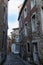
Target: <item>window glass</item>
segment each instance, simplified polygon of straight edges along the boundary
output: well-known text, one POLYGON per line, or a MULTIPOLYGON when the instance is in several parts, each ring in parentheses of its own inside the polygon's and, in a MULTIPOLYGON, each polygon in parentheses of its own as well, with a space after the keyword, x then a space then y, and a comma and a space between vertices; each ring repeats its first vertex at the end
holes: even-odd
POLYGON ((16 36, 15 38, 16 42, 19 42, 19 36, 16 36))
POLYGON ((30 52, 30 45, 31 44, 27 43, 28 47, 28 52, 30 52))
POLYGON ((36 30, 36 26, 35 15, 33 15, 31 21, 32 28, 32 32, 35 32, 36 30))
POLYGON ((42 31, 43 33, 43 6, 41 9, 41 21, 42 31))
POLYGON ((35 4, 35 0, 31 0, 31 10, 33 8, 35 4))
POLYGON ((27 29, 27 24, 25 24, 24 28, 25 36, 28 36, 27 29))
POLYGON ((24 18, 28 17, 27 16, 27 8, 24 8, 24 18))
POLYGON ((15 47, 15 51, 18 52, 19 52, 20 47, 18 47, 20 46, 16 44, 15 47))

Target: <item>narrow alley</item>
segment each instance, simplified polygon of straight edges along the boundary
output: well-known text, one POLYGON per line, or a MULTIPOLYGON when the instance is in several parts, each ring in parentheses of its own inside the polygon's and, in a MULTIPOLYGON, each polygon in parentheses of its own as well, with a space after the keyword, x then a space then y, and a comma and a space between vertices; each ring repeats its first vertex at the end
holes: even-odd
POLYGON ((19 55, 13 53, 9 53, 9 55, 7 55, 7 58, 4 64, 5 65, 31 65, 29 64, 20 58, 19 55))
POLYGON ((0 65, 43 65, 43 0, 0 0, 0 65))

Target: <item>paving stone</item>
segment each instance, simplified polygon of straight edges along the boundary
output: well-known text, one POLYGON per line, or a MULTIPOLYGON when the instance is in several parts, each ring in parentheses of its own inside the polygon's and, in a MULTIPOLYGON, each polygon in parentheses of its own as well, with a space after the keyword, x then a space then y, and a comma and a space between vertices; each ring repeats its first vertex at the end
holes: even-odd
POLYGON ((17 57, 19 56, 12 53, 8 55, 7 54, 7 58, 5 63, 3 64, 6 65, 24 65, 24 63, 17 57))

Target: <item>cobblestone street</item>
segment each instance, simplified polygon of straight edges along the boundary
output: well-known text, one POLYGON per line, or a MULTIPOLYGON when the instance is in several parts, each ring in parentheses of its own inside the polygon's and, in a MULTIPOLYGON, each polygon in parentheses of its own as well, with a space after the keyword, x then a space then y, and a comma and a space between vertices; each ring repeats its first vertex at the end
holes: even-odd
POLYGON ((3 64, 6 65, 31 65, 29 64, 20 58, 19 55, 16 55, 12 53, 11 52, 8 56, 7 54, 7 58, 5 63, 3 64))

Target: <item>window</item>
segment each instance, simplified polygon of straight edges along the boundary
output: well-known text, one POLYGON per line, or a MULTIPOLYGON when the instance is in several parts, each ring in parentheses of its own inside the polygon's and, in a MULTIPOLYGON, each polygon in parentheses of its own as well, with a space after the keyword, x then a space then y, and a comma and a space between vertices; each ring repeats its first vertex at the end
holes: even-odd
POLYGON ((19 52, 20 47, 18 47, 20 46, 16 44, 15 47, 15 52, 19 52))
POLYGON ((26 21, 24 27, 24 33, 27 38, 29 36, 30 24, 28 21, 26 21))
POLYGON ((21 29, 22 27, 22 19, 21 21, 21 29))
POLYGON ((6 12, 5 7, 4 5, 4 7, 4 22, 5 24, 6 15, 5 10, 6 12))
POLYGON ((32 28, 32 32, 35 32, 36 30, 36 26, 35 15, 33 15, 31 21, 32 28))
POLYGON ((24 29, 25 30, 24 33, 25 31, 25 36, 28 36, 27 31, 27 24, 25 24, 24 29))
POLYGON ((41 20, 42 32, 43 34, 43 6, 41 9, 41 20))
POLYGON ((42 9, 43 11, 43 7, 42 5, 42 9))
POLYGON ((24 11, 24 18, 28 17, 27 16, 27 8, 25 6, 24 11))
POLYGON ((27 43, 28 48, 28 52, 30 52, 30 45, 31 44, 27 43))
POLYGON ((19 36, 16 36, 15 38, 16 42, 19 42, 19 36))
POLYGON ((5 12, 5 5, 4 7, 4 14, 5 12))
POLYGON ((35 5, 35 0, 31 0, 31 10, 35 5))
POLYGON ((22 28, 22 19, 20 17, 19 23, 19 27, 22 28))

